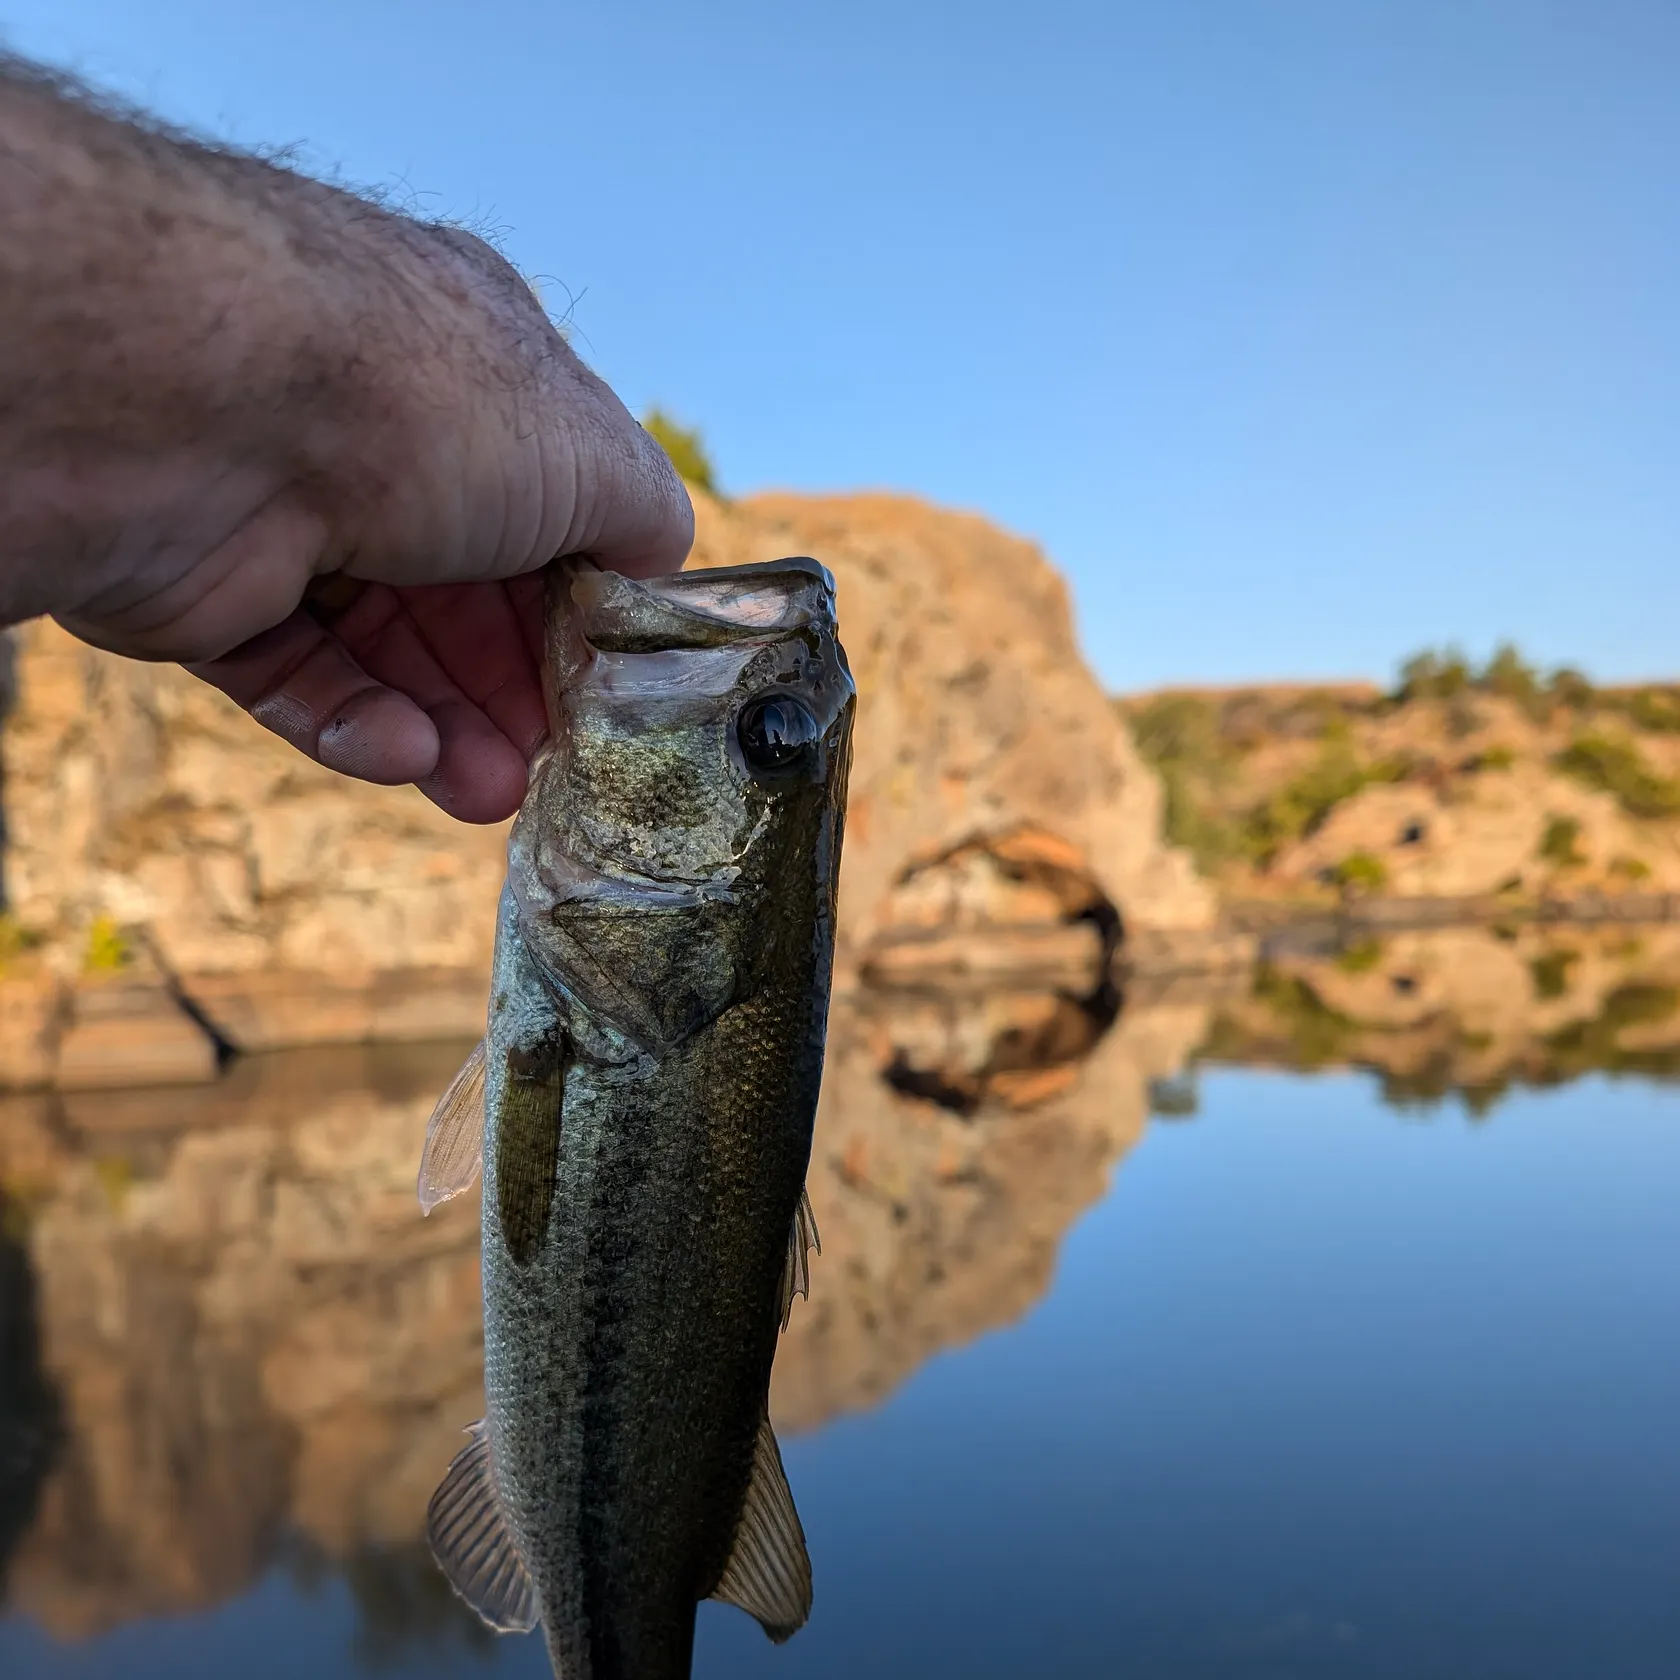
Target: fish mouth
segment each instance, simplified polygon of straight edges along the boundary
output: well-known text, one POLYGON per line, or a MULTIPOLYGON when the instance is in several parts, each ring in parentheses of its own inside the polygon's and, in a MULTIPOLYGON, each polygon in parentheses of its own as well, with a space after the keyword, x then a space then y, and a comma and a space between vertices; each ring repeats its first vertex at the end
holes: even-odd
POLYGON ((836 664, 849 700, 852 690, 850 670, 838 638, 834 577, 824 565, 806 555, 753 564, 677 573, 643 581, 601 569, 577 556, 555 562, 548 570, 545 612, 544 686, 551 736, 558 737, 564 725, 566 693, 588 681, 605 681, 624 690, 637 685, 651 691, 666 684, 719 694, 727 692, 754 648, 789 637, 802 639, 818 659, 836 664), (648 659, 659 654, 682 655, 654 666, 648 659))

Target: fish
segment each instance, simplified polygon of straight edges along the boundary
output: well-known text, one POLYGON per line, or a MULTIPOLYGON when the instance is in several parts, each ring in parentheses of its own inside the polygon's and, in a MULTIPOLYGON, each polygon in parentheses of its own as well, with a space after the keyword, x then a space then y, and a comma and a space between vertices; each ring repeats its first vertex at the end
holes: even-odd
POLYGON ((481 1178, 486 1408, 428 1506, 427 1540, 455 1591, 496 1631, 542 1631, 562 1680, 668 1680, 690 1674, 698 1603, 712 1597, 746 1609, 778 1643, 805 1624, 813 1600, 809 1555, 767 1410, 772 1361, 796 1295, 807 1295, 816 1228, 805 1188, 823 1060, 856 687, 837 633, 834 579, 815 559, 800 557, 639 582, 573 559, 553 563, 545 584, 543 673, 550 732, 511 830, 497 924, 486 1032, 429 1121, 418 1189, 426 1211, 481 1178))

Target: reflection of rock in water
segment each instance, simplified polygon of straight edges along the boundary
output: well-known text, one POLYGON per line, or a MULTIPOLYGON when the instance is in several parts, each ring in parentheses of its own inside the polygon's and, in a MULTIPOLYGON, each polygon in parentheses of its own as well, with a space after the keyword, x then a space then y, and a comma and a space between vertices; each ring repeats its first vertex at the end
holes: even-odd
POLYGON ((42 1369, 35 1286, 26 1253, 12 1225, 22 1223, 22 1214, 0 1194, 0 1602, 4 1601, 8 1566, 12 1553, 34 1519, 42 1484, 60 1440, 58 1400, 42 1369))
MULTIPOLYGON (((344 1574, 360 1608, 360 1651, 370 1661, 402 1661, 405 1639, 474 1638, 418 1544, 426 1498, 481 1403, 476 1208, 454 1203, 422 1222, 413 1203, 413 1174, 425 1115, 461 1050, 444 1046, 322 1051, 244 1062, 211 1088, 0 1099, 1 1230, 26 1231, 34 1294, 17 1239, 0 1239, 0 1547, 14 1604, 62 1635, 85 1634, 133 1617, 208 1605, 246 1586, 271 1562, 344 1574)), ((1277 957, 1248 994, 1226 999, 1210 1039, 1208 994, 1132 996, 1110 1025, 1089 966, 1053 982, 931 985, 924 946, 913 986, 877 987, 837 1006, 809 1187, 825 1240, 810 1300, 797 1305, 776 1366, 773 1409, 796 1430, 881 1399, 931 1354, 1020 1316, 1046 1289, 1061 1239, 1143 1127, 1150 1086, 1166 1106, 1193 1107, 1189 1090, 1162 1086, 1199 1042, 1220 1057, 1314 1066, 1353 1060, 1381 1069, 1398 1093, 1567 1077, 1591 1067, 1680 1074, 1680 927, 1604 931, 1458 930, 1277 957)))
POLYGON ((953 992, 897 991, 870 995, 868 1006, 891 1050, 882 1074, 888 1085, 904 1096, 928 1101, 964 1117, 971 1116, 989 1102, 1026 1109, 1075 1084, 1079 1067, 1119 1014, 1120 995, 1112 980, 1105 979, 1082 997, 1065 991, 953 992))
POLYGON ((41 1166, 44 1135, 69 1139, 30 1232, 40 1288, 44 1358, 63 1391, 68 1435, 61 1465, 46 1487, 34 1529, 14 1559, 14 1600, 63 1634, 87 1633, 131 1616, 212 1604, 253 1580, 286 1528, 299 1528, 340 1558, 377 1539, 414 1536, 435 1475, 478 1407, 479 1355, 476 1236, 470 1209, 420 1221, 412 1200, 413 1161, 426 1109, 458 1051, 326 1052, 242 1065, 223 1086, 179 1092, 13 1101, 0 1109, 0 1173, 13 1174, 12 1147, 41 1166))
POLYGON ((1363 938, 1331 950, 1282 950, 1257 971, 1248 996, 1223 1003, 1202 1055, 1208 1060, 1312 1068, 1342 1064, 1367 1067, 1380 1076, 1386 1098, 1400 1107, 1427 1107, 1456 1092, 1474 1114, 1485 1113, 1511 1087, 1556 1085, 1592 1072, 1680 1079, 1680 925, 1466 927, 1363 938))
MULTIPOLYGON (((61 1390, 67 1437, 12 1566, 14 1603, 61 1635, 79 1636, 133 1617, 206 1606, 243 1588, 276 1558, 331 1560, 356 1589, 367 1653, 390 1653, 399 1631, 435 1617, 440 1631, 458 1625, 417 1544, 427 1497, 482 1402, 476 1207, 456 1203, 421 1221, 412 1194, 424 1115, 461 1054, 458 1046, 320 1051, 243 1062, 219 1085, 180 1091, 43 1096, 0 1101, 0 1180, 31 1185, 30 1249, 38 1281, 43 1364, 61 1390)), ((931 1353, 1019 1315, 1042 1293, 1067 1224, 1101 1192, 1109 1165, 1142 1129, 1147 1079, 1171 1071, 1203 1031, 1202 1006, 1126 1013, 1079 1065, 1055 1060, 1086 1039, 1033 1028, 1024 1004, 928 1005, 963 1041, 992 1046, 982 1095, 966 1116, 893 1090, 881 1077, 914 1022, 909 1012, 837 1006, 810 1187, 825 1239, 810 1302, 798 1304, 777 1364, 774 1406, 785 1424, 802 1428, 881 1397, 931 1353), (1021 1058, 1028 1042, 1045 1052, 1055 1078, 1034 1093, 1021 1058)))
POLYGON ((1205 1028, 1208 1010, 1201 1002, 1126 1012, 1103 1034, 1084 1011, 1053 994, 929 998, 882 994, 836 1016, 810 1177, 824 1247, 810 1302, 797 1309, 777 1362, 771 1403, 779 1422, 801 1429, 882 1398, 931 1354, 1017 1317, 1044 1294, 1061 1239, 1076 1216, 1101 1195, 1112 1163, 1139 1137, 1146 1119, 1148 1082, 1177 1068, 1205 1028), (945 1088, 969 1079, 962 1105, 920 1098, 884 1076, 924 1053, 945 1088), (1058 1059, 1070 1041, 1085 1043, 1090 1054, 1078 1065, 1058 1059), (1065 1004, 1082 1018, 1078 1033, 1062 1037, 1065 1004), (1027 1066, 1024 1050, 1032 1043, 1045 1055, 1043 1066, 1027 1066))
POLYGON ((336 1562, 314 1554, 293 1561, 293 1574, 306 1580, 330 1568, 343 1579, 358 1613, 353 1652, 359 1667, 377 1671, 397 1668, 422 1654, 434 1666, 455 1647, 483 1656, 494 1646, 497 1637, 455 1593, 436 1564, 424 1539, 405 1543, 369 1545, 336 1562))

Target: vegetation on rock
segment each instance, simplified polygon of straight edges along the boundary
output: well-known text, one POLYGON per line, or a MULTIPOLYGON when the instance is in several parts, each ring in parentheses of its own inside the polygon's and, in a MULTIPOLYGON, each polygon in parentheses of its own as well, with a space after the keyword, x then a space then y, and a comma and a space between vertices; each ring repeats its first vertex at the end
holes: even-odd
POLYGON ((1680 814, 1680 778, 1662 776, 1653 770, 1633 742, 1594 732, 1580 735, 1552 760, 1557 769, 1591 787, 1611 793, 1629 814, 1636 817, 1663 818, 1680 814))
POLYGON ((715 496, 720 494, 714 466, 699 428, 684 426, 659 407, 653 407, 642 417, 643 428, 664 450, 678 473, 685 481, 715 496))
POLYGON ((1680 813, 1680 683, 1598 687, 1569 666, 1543 673, 1507 643, 1479 668, 1454 650, 1426 650, 1406 662, 1392 690, 1357 684, 1169 691, 1119 699, 1142 755, 1162 777, 1164 837, 1185 849, 1228 896, 1330 902, 1349 891, 1407 896, 1549 896, 1567 892, 1680 891, 1680 831, 1671 826, 1680 813))

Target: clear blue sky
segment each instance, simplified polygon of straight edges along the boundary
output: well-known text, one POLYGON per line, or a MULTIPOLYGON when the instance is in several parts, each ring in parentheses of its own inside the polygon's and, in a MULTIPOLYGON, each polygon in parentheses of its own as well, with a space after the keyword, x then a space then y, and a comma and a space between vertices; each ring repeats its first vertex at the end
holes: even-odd
POLYGON ((214 0, 0 0, 0 32, 14 49, 57 61, 193 126, 248 144, 295 143, 304 162, 494 228, 515 261, 575 294, 579 345, 636 409, 657 400, 702 427, 731 489, 893 487, 982 512, 1042 542, 1073 581, 1087 650, 1114 686, 1281 675, 1384 674, 1417 645, 1453 638, 1480 654, 1501 636, 1609 678, 1680 670, 1680 7, 1671 0, 1171 0, 1125 3, 856 0, 844 7, 757 0, 305 0, 262 8, 214 0))

